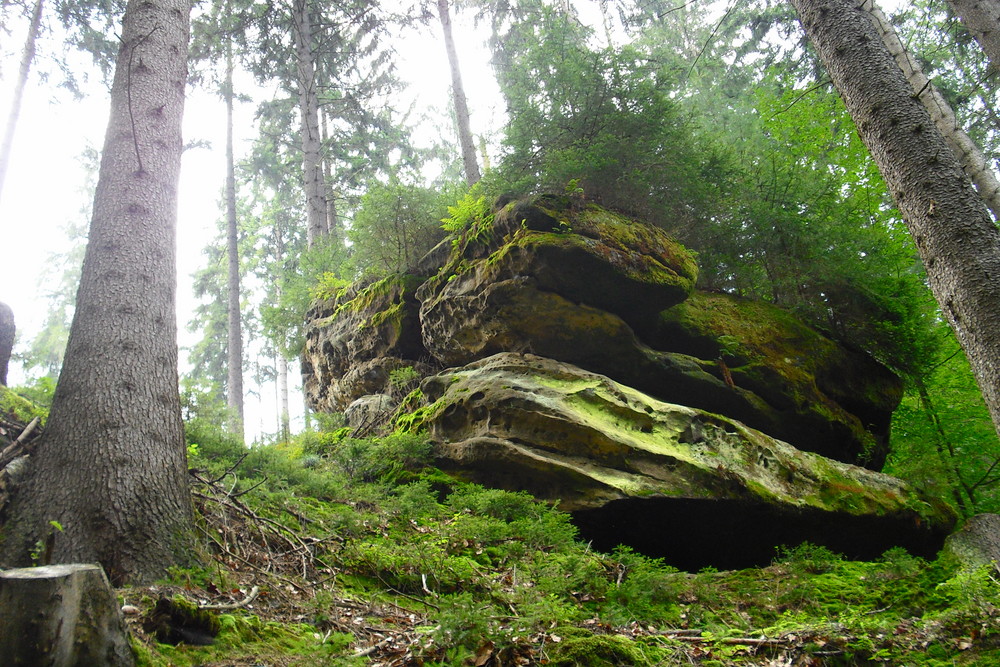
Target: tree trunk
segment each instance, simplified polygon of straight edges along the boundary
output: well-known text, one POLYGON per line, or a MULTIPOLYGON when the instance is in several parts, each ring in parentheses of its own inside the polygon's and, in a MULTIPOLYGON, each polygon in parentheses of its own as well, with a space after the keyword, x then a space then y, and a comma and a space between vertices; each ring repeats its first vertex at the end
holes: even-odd
POLYGON ((987 56, 990 62, 989 70, 995 75, 1000 69, 1000 0, 947 0, 947 3, 959 18, 967 30, 971 33, 987 56))
POLYGON ((461 76, 458 58, 452 32, 448 0, 437 0, 438 12, 444 35, 446 49, 452 76, 452 89, 460 146, 462 154, 467 184, 471 186, 480 180, 481 176, 476 156, 476 150, 470 125, 470 114, 461 76))
POLYGON ((281 442, 287 442, 290 438, 289 394, 288 391, 288 362, 280 351, 277 355, 278 394, 279 410, 280 438, 281 442))
POLYGON ((952 108, 924 73, 915 59, 911 58, 891 24, 882 12, 870 2, 863 2, 862 7, 868 10, 888 49, 910 83, 912 88, 949 144, 996 219, 1000 221, 1000 184, 989 161, 976 144, 960 126, 952 108))
POLYGON ((914 98, 912 88, 882 41, 868 12, 851 0, 792 0, 807 34, 822 59, 883 176, 907 224, 925 266, 932 291, 966 353, 994 423, 1000 433, 1000 297, 1000 233, 982 199, 971 186, 956 157, 920 102, 914 98))
POLYGON ((228 297, 227 312, 228 316, 227 381, 227 402, 230 414, 230 430, 242 443, 244 439, 243 363, 242 344, 240 267, 239 257, 233 136, 233 111, 234 103, 232 43, 226 46, 226 70, 225 95, 227 114, 226 156, 227 160, 226 194, 227 216, 228 297))
POLYGON ((175 299, 176 280, 175 239, 178 181, 182 149, 181 129, 187 73, 190 3, 182 0, 130 0, 125 10, 123 31, 111 93, 111 114, 103 152, 88 242, 64 364, 42 442, 10 506, 2 554, 7 563, 28 565, 33 546, 48 535, 52 519, 64 527, 52 544, 54 562, 100 562, 113 583, 152 581, 162 576, 168 566, 190 560, 193 524, 178 387, 175 299))
POLYGON ((85 665, 100 665, 104 667, 131 667, 136 661, 127 640, 116 597, 100 567, 92 564, 73 564, 16 569, 0 571, 0 624, 0 655, 4 656, 4 666, 47 667, 75 667, 85 665))
POLYGON ((8 366, 12 351, 16 332, 14 316, 12 310, 7 304, 0 302, 0 385, 7 385, 8 366))
MULTIPOLYGON (((323 159, 323 170, 326 211, 326 233, 330 235, 334 242, 339 245, 344 245, 346 235, 338 214, 336 193, 334 187, 332 162, 327 152, 323 159)), ((324 146, 328 145, 329 138, 327 130, 327 119, 326 114, 321 114, 321 137, 324 146)))
POLYGON ((301 121, 301 138, 303 154, 303 182, 307 207, 307 242, 310 247, 327 233, 326 204, 323 192, 323 177, 321 157, 321 141, 319 125, 319 109, 316 82, 316 66, 312 43, 312 24, 307 0, 293 0, 293 18, 299 92, 299 105, 301 121))
POLYGON ((13 143, 13 139, 22 104, 24 91, 35 53, 35 46, 40 29, 44 0, 36 0, 29 29, 24 46, 17 80, 15 86, 2 145, 0 145, 0 196, 1 198, 13 143))

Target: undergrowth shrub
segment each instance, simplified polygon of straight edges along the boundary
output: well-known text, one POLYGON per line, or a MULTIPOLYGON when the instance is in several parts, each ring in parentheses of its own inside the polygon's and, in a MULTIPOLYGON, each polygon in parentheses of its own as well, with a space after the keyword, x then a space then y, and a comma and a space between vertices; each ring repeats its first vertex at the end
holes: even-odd
POLYGON ((556 510, 551 506, 536 500, 527 492, 513 492, 486 488, 475 485, 466 485, 457 490, 447 498, 447 504, 455 510, 465 513, 456 517, 456 521, 464 521, 474 525, 478 533, 494 541, 509 539, 514 535, 527 548, 565 547, 575 540, 577 531, 568 514, 556 510), (485 517, 497 520, 497 522, 484 522, 485 517))
POLYGON ((368 483, 379 482, 393 483, 399 482, 406 472, 414 472, 430 464, 432 457, 431 443, 424 437, 415 434, 399 433, 383 437, 364 439, 346 438, 337 443, 328 453, 329 460, 351 481, 368 483))
POLYGON ((611 556, 611 575, 614 581, 607 591, 608 615, 615 622, 624 623, 640 619, 645 619, 655 623, 670 624, 680 622, 680 611, 676 603, 686 586, 686 582, 676 569, 664 564, 663 560, 648 557, 625 546, 619 546, 611 556))
POLYGON ((236 463, 239 458, 248 451, 244 444, 237 438, 225 432, 221 426, 205 419, 195 418, 185 422, 185 437, 188 448, 189 454, 194 454, 194 461, 189 461, 190 465, 207 468, 212 472, 218 469, 224 470, 236 463))

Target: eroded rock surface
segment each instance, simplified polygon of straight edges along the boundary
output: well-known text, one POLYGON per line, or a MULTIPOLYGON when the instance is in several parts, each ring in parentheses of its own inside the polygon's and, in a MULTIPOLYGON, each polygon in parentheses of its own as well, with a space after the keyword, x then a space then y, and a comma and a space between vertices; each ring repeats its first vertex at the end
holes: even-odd
POLYGON ((304 359, 305 388, 314 409, 340 412, 358 398, 374 394, 402 397, 395 379, 423 377, 422 397, 411 395, 397 424, 429 430, 444 468, 489 486, 528 491, 570 510, 584 537, 605 550, 622 543, 685 568, 744 566, 770 562, 777 546, 807 540, 856 557, 876 557, 893 545, 932 555, 955 520, 949 509, 893 478, 851 464, 880 468, 886 454, 889 419, 901 396, 900 380, 864 354, 843 348, 776 307, 693 290, 697 274, 694 257, 660 230, 566 197, 543 196, 512 202, 436 247, 418 266, 430 277, 400 276, 345 290, 311 309, 304 359))
POLYGON ((847 351, 778 308, 692 291, 696 275, 693 256, 659 230, 588 204, 578 208, 564 198, 543 197, 507 204, 490 227, 470 233, 456 244, 444 267, 416 291, 423 344, 432 357, 445 366, 463 365, 506 350, 531 353, 576 364, 665 400, 727 415, 801 448, 840 460, 880 468, 887 453, 889 419, 901 396, 901 383, 887 370, 863 354, 847 351))
POLYGON ((422 360, 428 356, 422 344, 418 314, 419 306, 414 297, 414 292, 424 279, 414 276, 400 275, 362 286, 351 286, 332 298, 316 302, 307 314, 307 329, 303 363, 303 382, 312 407, 320 411, 331 412, 343 411, 354 400, 364 395, 390 393, 392 371, 408 366, 428 371, 429 367, 422 360))
POLYGON ((429 377, 421 385, 425 403, 418 418, 436 444, 440 466, 490 487, 525 490, 572 512, 584 538, 607 550, 622 542, 679 566, 739 567, 769 562, 777 545, 811 541, 857 557, 876 557, 889 547, 901 545, 917 553, 934 554, 955 520, 949 509, 897 479, 800 450, 735 421, 692 408, 665 403, 594 373, 538 356, 504 353, 429 377))

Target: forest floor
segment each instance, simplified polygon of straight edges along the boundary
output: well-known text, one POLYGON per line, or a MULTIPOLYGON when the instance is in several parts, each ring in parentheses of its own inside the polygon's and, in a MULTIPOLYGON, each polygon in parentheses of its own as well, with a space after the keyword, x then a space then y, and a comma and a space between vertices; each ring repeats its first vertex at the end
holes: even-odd
POLYGON ((778 549, 770 566, 744 570, 683 572, 625 548, 601 554, 578 540, 568 516, 523 494, 491 490, 459 482, 428 466, 427 444, 411 436, 351 441, 314 433, 289 444, 247 450, 194 428, 189 449, 193 497, 198 513, 199 565, 175 570, 155 586, 119 590, 140 665, 165 666, 446 665, 482 667, 541 665, 602 667, 616 665, 756 665, 774 667, 829 665, 1000 665, 1000 572, 994 567, 965 570, 944 555, 930 562, 894 548, 875 562, 850 561, 823 548, 808 544, 778 549))

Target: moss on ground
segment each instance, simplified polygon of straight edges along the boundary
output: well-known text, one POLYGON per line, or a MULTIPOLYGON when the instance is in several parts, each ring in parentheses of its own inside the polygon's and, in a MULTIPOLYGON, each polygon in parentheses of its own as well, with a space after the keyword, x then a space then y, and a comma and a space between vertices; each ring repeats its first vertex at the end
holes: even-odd
POLYGON ((261 589, 253 604, 219 613, 219 633, 214 646, 170 646, 156 643, 131 620, 140 665, 163 666, 268 664, 283 665, 452 665, 467 664, 638 665, 885 664, 930 667, 995 663, 1000 654, 1000 588, 991 569, 963 571, 945 556, 928 562, 895 548, 873 562, 850 561, 821 547, 806 545, 779 551, 769 567, 732 571, 682 572, 625 548, 602 554, 577 541, 568 516, 523 494, 492 490, 462 483, 414 461, 413 474, 401 485, 398 477, 345 477, 352 456, 364 460, 385 449, 382 442, 353 441, 315 466, 295 474, 297 448, 267 449, 249 468, 224 457, 197 455, 192 463, 211 478, 231 468, 237 476, 220 489, 202 483, 197 488, 210 566, 178 571, 154 589, 121 590, 126 601, 148 611, 160 595, 179 594, 202 603, 241 600, 253 585, 261 589))

